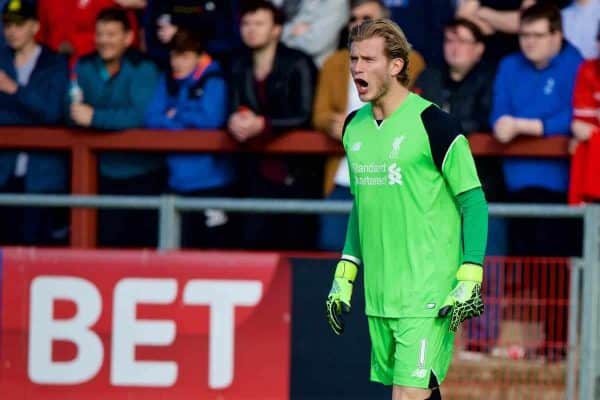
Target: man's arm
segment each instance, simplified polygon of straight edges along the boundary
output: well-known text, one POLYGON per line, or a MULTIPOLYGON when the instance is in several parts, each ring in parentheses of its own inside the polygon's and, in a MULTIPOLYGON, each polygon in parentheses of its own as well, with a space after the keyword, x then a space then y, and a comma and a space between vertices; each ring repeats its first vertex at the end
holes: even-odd
POLYGON ((341 258, 352 262, 359 266, 362 264, 362 254, 360 245, 358 225, 358 217, 356 207, 356 202, 354 202, 349 216, 344 247, 343 249, 341 258))
POLYGON ((492 104, 489 123, 492 128, 494 128, 497 122, 502 116, 509 115, 509 116, 513 114, 510 98, 510 90, 512 86, 511 81, 510 81, 512 73, 510 65, 510 59, 505 58, 500 64, 495 78, 493 87, 492 104))
POLYGON ((463 262, 475 264, 483 266, 487 241, 488 227, 488 208, 484 193, 481 187, 478 187, 459 194, 456 198, 462 216, 463 262))
POLYGON ((597 107, 592 84, 595 78, 596 71, 596 67, 595 63, 587 62, 580 67, 576 80, 575 87, 573 94, 573 120, 571 128, 575 137, 581 141, 585 141, 589 139, 592 133, 600 123, 600 112, 597 107))
POLYGON ((317 16, 313 10, 309 11, 306 16, 302 13, 306 11, 301 9, 300 14, 284 27, 282 39, 284 43, 291 47, 300 49, 313 56, 318 55, 327 49, 336 47, 339 35, 339 32, 348 21, 348 7, 345 0, 329 0, 320 3, 317 16), (300 34, 294 34, 295 24, 307 23, 306 30, 300 34))
POLYGON ((226 120, 227 116, 227 87, 224 79, 220 77, 212 77, 204 84, 204 95, 199 98, 191 100, 187 105, 178 110, 174 118, 183 124, 186 128, 205 129, 216 129, 222 127, 226 120))
POLYGON ((158 80, 158 72, 153 64, 145 63, 137 68, 130 85, 130 92, 122 95, 130 97, 130 103, 128 107, 94 109, 94 112, 91 126, 98 129, 113 130, 119 130, 133 128, 137 128, 143 126, 144 116, 148 103, 148 99, 152 99, 158 80))
POLYGON ((18 86, 15 97, 33 121, 40 124, 56 124, 60 122, 64 114, 64 104, 63 100, 68 84, 68 68, 66 60, 60 60, 48 75, 52 78, 46 80, 43 87, 37 86, 18 86))
POLYGON ((315 67, 311 60, 307 57, 303 57, 302 59, 296 60, 296 64, 291 75, 287 81, 294 86, 292 92, 296 94, 287 101, 292 101, 294 105, 293 109, 296 110, 295 115, 279 118, 270 118, 266 116, 265 126, 269 127, 276 132, 279 132, 306 126, 310 124, 317 72, 315 67))

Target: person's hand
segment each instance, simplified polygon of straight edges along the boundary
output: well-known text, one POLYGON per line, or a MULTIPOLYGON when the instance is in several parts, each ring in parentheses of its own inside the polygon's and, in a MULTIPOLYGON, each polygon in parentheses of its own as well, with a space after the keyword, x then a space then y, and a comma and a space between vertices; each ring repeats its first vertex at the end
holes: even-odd
POLYGON ((575 138, 571 138, 569 141, 568 147, 568 151, 570 155, 574 155, 577 149, 577 147, 581 142, 579 139, 575 138))
POLYGON ((244 142, 260 134, 265 128, 265 121, 264 117, 256 115, 255 113, 247 109, 233 113, 231 116, 228 123, 228 127, 233 136, 240 142, 244 142))
POLYGON ((86 104, 80 103, 71 103, 70 114, 71 118, 76 124, 80 126, 87 127, 91 126, 92 121, 94 113, 94 109, 90 106, 86 104))
POLYGON ((482 6, 478 0, 462 0, 458 6, 455 14, 457 18, 463 18, 468 20, 472 22, 478 26, 481 30, 484 35, 489 35, 494 33, 494 29, 486 20, 482 18, 483 10, 487 8, 482 6))
POLYGON ((523 0, 522 4, 521 5, 521 9, 525 9, 535 4, 536 2, 536 0, 523 0))
POLYGON ((596 128, 595 126, 587 122, 582 121, 578 120, 573 120, 571 127, 574 137, 580 141, 587 141, 592 135, 596 128))
POLYGON ((518 135, 516 128, 516 119, 510 116, 506 115, 498 119, 495 124, 494 129, 494 135, 497 140, 501 143, 508 143, 518 135))
POLYGON ((345 123, 345 115, 341 113, 335 113, 330 116, 329 121, 329 128, 327 133, 333 138, 340 141, 342 140, 344 121, 345 123))
POLYGON ((477 18, 477 12, 481 6, 479 0, 461 0, 458 5, 456 12, 456 18, 463 18, 471 20, 477 18))
POLYGON ((484 311, 484 305, 481 293, 481 286, 483 278, 483 269, 480 265, 465 263, 459 269, 456 276, 458 281, 454 288, 447 297, 444 303, 438 312, 438 316, 442 318, 449 316, 451 317, 449 331, 456 332, 461 323, 471 318, 480 316, 484 311))
POLYGON ((130 8, 141 9, 145 8, 147 4, 147 0, 115 0, 116 3, 121 6, 125 8, 130 8))
POLYGON ((333 331, 336 335, 341 335, 344 330, 344 325, 343 314, 349 313, 351 309, 351 300, 353 289, 353 285, 357 275, 358 269, 357 265, 347 260, 340 260, 337 264, 332 285, 326 301, 326 310, 328 323, 333 331))
POLYGON ((0 92, 11 95, 13 95, 17 92, 18 88, 18 84, 11 78, 2 70, 0 70, 0 92))

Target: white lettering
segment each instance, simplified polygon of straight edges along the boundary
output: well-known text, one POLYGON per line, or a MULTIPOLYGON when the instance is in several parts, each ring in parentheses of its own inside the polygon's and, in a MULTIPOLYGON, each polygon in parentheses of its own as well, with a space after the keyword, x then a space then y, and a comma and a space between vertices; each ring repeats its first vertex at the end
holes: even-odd
POLYGON ((133 278, 121 280, 116 286, 114 295, 111 370, 111 384, 118 386, 145 386, 166 387, 171 386, 176 382, 178 370, 177 363, 172 361, 135 361, 135 345, 158 346, 165 346, 173 343, 176 333, 176 328, 173 321, 160 320, 136 320, 136 308, 139 303, 168 304, 175 300, 177 292, 177 281, 173 279, 149 279, 133 278))
POLYGON ((97 322, 101 312, 101 297, 96 287, 88 281, 80 278, 51 276, 41 276, 34 279, 31 284, 28 365, 28 372, 30 380, 39 384, 81 384, 93 378, 101 368, 103 357, 103 346, 98 336, 89 328, 97 322), (52 343, 56 340, 62 340, 74 343, 77 348, 77 355, 73 361, 52 361, 52 343), (53 313, 54 302, 59 299, 75 302, 77 309, 76 315, 71 319, 53 320, 53 313))
POLYGON ((222 389, 230 386, 233 380, 234 360, 235 306, 252 306, 258 303, 262 294, 262 285, 260 281, 207 280, 193 280, 188 283, 184 290, 183 299, 185 304, 210 305, 209 360, 209 386, 213 389, 222 389))

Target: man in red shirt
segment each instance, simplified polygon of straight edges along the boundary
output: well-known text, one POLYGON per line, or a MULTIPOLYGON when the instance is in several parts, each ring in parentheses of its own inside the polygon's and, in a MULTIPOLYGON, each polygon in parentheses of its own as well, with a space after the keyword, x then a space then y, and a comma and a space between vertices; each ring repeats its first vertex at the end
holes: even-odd
MULTIPOLYGON (((574 137, 574 144, 578 144, 572 160, 569 193, 569 203, 576 204, 586 201, 600 201, 600 142, 600 59, 585 61, 579 69, 573 95, 573 121, 571 127, 574 137)), ((597 37, 598 45, 600 48, 600 26, 597 37)))

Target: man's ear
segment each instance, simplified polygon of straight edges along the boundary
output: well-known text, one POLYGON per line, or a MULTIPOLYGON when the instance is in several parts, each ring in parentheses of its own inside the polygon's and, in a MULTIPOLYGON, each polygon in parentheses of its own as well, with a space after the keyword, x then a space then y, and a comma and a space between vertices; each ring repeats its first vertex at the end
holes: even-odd
POLYGON ((127 47, 129 47, 133 44, 134 38, 134 34, 133 30, 128 30, 126 33, 126 41, 127 47))
POLYGON ((397 76, 404 70, 405 64, 404 60, 400 58, 396 58, 391 60, 390 70, 390 74, 393 76, 397 76))

